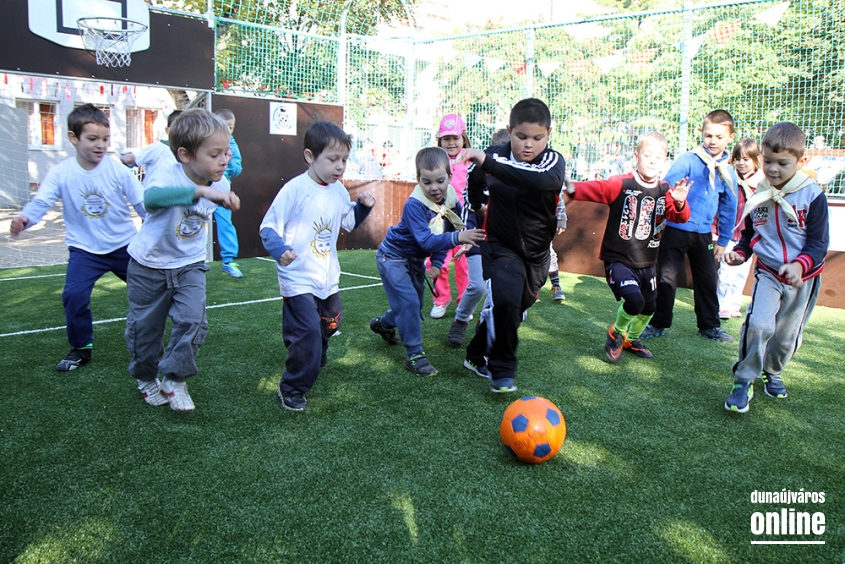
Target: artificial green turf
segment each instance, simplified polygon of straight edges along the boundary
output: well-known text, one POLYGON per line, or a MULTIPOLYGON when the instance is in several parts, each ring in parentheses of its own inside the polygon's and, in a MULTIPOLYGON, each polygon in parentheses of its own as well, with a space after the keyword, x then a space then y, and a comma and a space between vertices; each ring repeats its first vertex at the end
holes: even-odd
MULTIPOLYGON (((665 337, 645 341, 656 357, 647 361, 626 354, 617 366, 604 361, 603 343, 616 306, 603 279, 562 273, 565 303, 552 302, 546 288, 520 330, 518 395, 490 395, 487 382, 461 367, 463 352, 444 343, 455 304, 440 321, 423 316, 424 347, 440 375, 421 379, 404 370, 403 347, 387 345, 366 326, 388 306, 381 287, 343 290, 344 317, 340 336, 332 337, 328 365, 316 383, 306 413, 285 412, 274 395, 286 353, 281 336, 281 304, 273 263, 255 259, 238 261, 247 277, 234 281, 213 264, 208 275, 208 306, 271 299, 207 311, 211 331, 198 359, 201 373, 188 384, 198 410, 187 415, 145 405, 125 369, 129 360, 121 321, 96 325, 94 362, 74 372, 60 375, 53 366, 68 351, 63 330, 0 338, 0 381, 4 399, 0 417, 0 561, 27 562, 607 562, 783 562, 842 561, 845 556, 842 384, 844 311, 818 307, 806 329, 804 345, 783 375, 790 395, 782 401, 765 396, 759 383, 748 415, 729 414, 721 407, 729 390, 736 347, 696 337, 691 291, 679 290, 674 326, 665 337), (557 404, 567 420, 568 436, 559 455, 535 467, 513 461, 499 443, 498 422, 506 406, 520 395, 542 395, 557 404), (827 529, 821 537, 756 537, 749 532, 752 513, 783 507, 825 514, 827 529), (826 492, 825 504, 751 504, 751 492, 785 490, 826 492), (774 539, 825 540, 825 546, 758 546, 749 541, 774 539)), ((5 282, 1 279, 61 272, 64 267, 0 270, 1 334, 62 325, 61 277, 5 282)), ((125 286, 110 274, 97 285, 92 303, 95 319, 121 318, 126 312, 125 286)), ((345 251, 341 257, 343 271, 376 277, 373 251, 345 251)), ((378 280, 341 276, 341 288, 376 284, 378 280)), ((741 321, 733 319, 722 326, 736 337, 741 321)))

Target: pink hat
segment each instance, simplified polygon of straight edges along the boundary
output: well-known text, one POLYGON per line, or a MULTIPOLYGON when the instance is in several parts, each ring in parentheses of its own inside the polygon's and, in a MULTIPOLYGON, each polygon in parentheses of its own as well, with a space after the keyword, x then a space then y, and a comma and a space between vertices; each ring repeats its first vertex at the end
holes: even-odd
POLYGON ((441 138, 448 135, 461 136, 466 130, 466 125, 462 118, 456 114, 448 114, 441 120, 439 129, 438 138, 441 138))

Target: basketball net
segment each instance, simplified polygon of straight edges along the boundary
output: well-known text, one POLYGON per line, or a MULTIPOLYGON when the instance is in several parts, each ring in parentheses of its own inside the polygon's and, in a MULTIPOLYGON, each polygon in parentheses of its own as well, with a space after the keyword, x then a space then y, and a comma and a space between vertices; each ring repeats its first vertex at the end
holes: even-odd
POLYGON ((80 18, 77 22, 86 49, 95 52, 97 65, 109 67, 118 67, 129 66, 131 62, 131 47, 135 40, 147 30, 147 25, 123 18, 101 18, 80 18))

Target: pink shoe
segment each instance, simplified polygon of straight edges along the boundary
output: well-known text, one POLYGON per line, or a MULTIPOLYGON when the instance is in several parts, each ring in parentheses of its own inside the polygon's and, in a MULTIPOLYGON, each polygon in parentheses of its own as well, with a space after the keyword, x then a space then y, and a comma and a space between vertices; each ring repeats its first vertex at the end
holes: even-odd
POLYGON ((720 310, 719 313, 719 318, 722 319, 730 319, 732 316, 732 312, 728 310, 720 310))
POLYGON ((742 317, 743 315, 741 311, 739 310, 732 310, 730 313, 730 317, 742 317))

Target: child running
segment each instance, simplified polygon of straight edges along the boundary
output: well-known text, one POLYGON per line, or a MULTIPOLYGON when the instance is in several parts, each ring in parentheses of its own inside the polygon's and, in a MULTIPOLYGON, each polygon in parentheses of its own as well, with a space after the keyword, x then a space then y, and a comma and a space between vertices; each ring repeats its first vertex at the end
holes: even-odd
POLYGON ((617 301, 622 301, 616 313, 616 321, 609 326, 605 346, 606 358, 613 363, 619 362, 623 349, 641 358, 653 358, 652 354, 642 343, 640 336, 654 313, 656 298, 656 260, 666 220, 683 224, 690 216, 689 206, 685 202, 689 187, 686 179, 678 180, 673 188, 658 178, 668 156, 668 143, 662 134, 652 131, 640 135, 634 154, 637 165, 635 172, 602 180, 568 183, 567 194, 574 199, 609 205, 609 215, 599 257, 605 264, 606 279, 617 301))
MULTIPOLYGON (((450 162, 450 168, 452 175, 450 184, 454 189, 462 206, 465 205, 465 192, 469 163, 461 159, 464 149, 471 147, 466 131, 466 126, 462 118, 456 114, 448 114, 441 120, 438 135, 437 146, 442 148, 447 152, 450 162)), ((431 317, 437 319, 442 318, 452 300, 449 278, 450 263, 454 263, 455 280, 457 288, 457 303, 460 304, 468 285, 468 267, 466 258, 459 247, 447 251, 438 276, 434 277, 434 305, 430 313, 431 317)), ((426 266, 430 269, 431 261, 427 260, 426 266)))
POLYGON ((491 392, 503 393, 516 391, 518 328, 527 309, 536 302, 537 296, 547 277, 549 268, 549 248, 557 226, 556 212, 559 195, 565 176, 565 166, 563 156, 548 147, 551 124, 551 115, 546 103, 531 97, 519 102, 511 110, 508 128, 510 139, 505 145, 488 147, 485 151, 466 149, 464 158, 473 162, 468 181, 468 201, 474 211, 482 213, 485 187, 489 193, 484 221, 487 238, 481 245, 483 270, 488 289, 488 293, 477 330, 468 346, 464 366, 479 376, 492 378, 491 392))
POLYGON ((758 184, 756 192, 747 202, 740 222, 743 226, 742 237, 733 250, 725 255, 724 261, 736 266, 750 259, 752 252, 757 256, 752 300, 740 332, 738 360, 733 366, 734 383, 731 392, 724 405, 725 409, 741 413, 748 412, 755 378, 762 377, 766 395, 777 398, 787 398, 787 392, 781 376, 784 369, 802 343, 803 331, 815 306, 821 286, 821 273, 830 242, 828 205, 825 193, 809 175, 800 170, 808 160, 805 154, 806 138, 798 126, 789 122, 781 122, 768 129, 762 141, 762 161, 765 178, 758 184))
POLYGON ((110 123, 104 112, 92 104, 83 104, 68 115, 68 138, 77 154, 61 162, 47 173, 35 196, 11 222, 10 233, 14 237, 37 224, 57 200, 61 199, 69 254, 62 300, 66 319, 66 331, 71 350, 55 368, 65 372, 75 370, 91 361, 93 349, 93 316, 90 306, 92 291, 97 280, 110 271, 125 282, 130 258, 127 247, 138 231, 131 217, 130 204, 142 219, 146 216, 142 186, 127 168, 106 155, 110 140, 110 123))
POLYGON ((229 128, 220 118, 204 109, 192 109, 184 112, 170 127, 170 147, 179 162, 158 171, 146 183, 144 199, 148 214, 137 236, 127 248, 131 258, 127 276, 129 305, 125 337, 131 357, 129 372, 137 381, 139 390, 147 403, 155 406, 169 403, 173 411, 194 411, 195 405, 187 389, 186 380, 198 373, 196 356, 208 333, 206 314, 206 273, 209 269, 206 263, 207 226, 217 204, 237 211, 241 203, 223 176, 229 161, 229 128), (169 341, 165 350, 164 339, 168 316, 172 322, 169 341))
MULTIPOLYGON (((760 167, 760 149, 756 140, 749 138, 744 138, 735 145, 732 152, 731 160, 738 177, 737 204, 737 214, 736 223, 742 217, 746 201, 755 193, 758 183, 765 177, 760 167)), ((724 261, 719 265, 718 278, 718 285, 719 315, 720 319, 728 319, 742 315, 740 310, 742 295, 751 266, 751 262, 747 261, 741 265, 733 266, 724 261)), ((732 251, 741 236, 742 225, 737 225, 726 248, 726 252, 732 251)))
POLYGON ((454 189, 450 185, 451 172, 448 154, 441 147, 421 149, 416 156, 417 184, 404 206, 400 222, 389 229, 378 249, 376 260, 390 308, 381 316, 370 320, 370 329, 381 336, 389 345, 397 344, 396 327, 406 350, 406 369, 417 375, 424 376, 438 374, 424 353, 422 345, 421 316, 425 278, 425 258, 431 254, 433 264, 441 264, 446 251, 460 244, 476 245, 485 237, 482 229, 464 229, 465 225, 460 219, 461 207, 454 189))
POLYGON ((279 286, 284 301, 282 325, 283 338, 288 354, 277 394, 284 408, 293 411, 304 411, 307 407, 306 394, 312 389, 320 372, 328 364, 327 354, 330 337, 337 332, 342 321, 342 309, 339 294, 340 265, 338 260, 337 241, 341 228, 351 231, 365 219, 376 202, 369 192, 361 192, 353 205, 346 189, 340 181, 345 171, 352 144, 350 136, 334 123, 319 120, 309 127, 304 136, 304 157, 309 170, 286 183, 278 193, 261 223, 260 230, 263 245, 276 261, 279 286))

